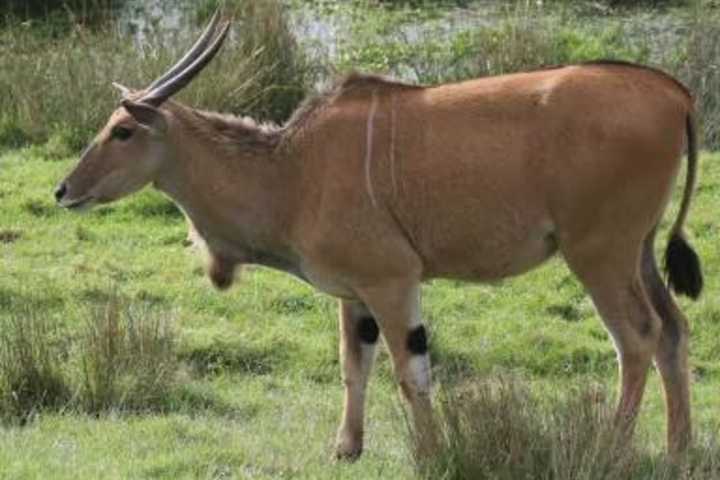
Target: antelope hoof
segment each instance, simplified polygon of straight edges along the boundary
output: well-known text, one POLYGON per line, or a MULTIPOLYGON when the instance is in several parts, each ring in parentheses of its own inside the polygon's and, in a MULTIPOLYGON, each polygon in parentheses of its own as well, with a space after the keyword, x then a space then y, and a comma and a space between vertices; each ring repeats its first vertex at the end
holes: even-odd
POLYGON ((363 451, 363 443, 362 438, 353 438, 349 435, 339 432, 336 444, 335 458, 339 461, 353 462, 360 458, 363 451))

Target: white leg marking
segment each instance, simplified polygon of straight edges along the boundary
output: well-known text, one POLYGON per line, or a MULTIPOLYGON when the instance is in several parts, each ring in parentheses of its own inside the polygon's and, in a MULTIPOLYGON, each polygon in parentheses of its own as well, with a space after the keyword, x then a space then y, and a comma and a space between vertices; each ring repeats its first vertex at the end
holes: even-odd
POLYGON ((428 354, 423 354, 421 355, 412 355, 407 364, 407 377, 415 388, 418 394, 423 395, 429 395, 431 388, 431 368, 428 354))
POLYGON ((421 302, 421 290, 419 286, 413 288, 412 294, 410 298, 411 303, 410 306, 410 321, 408 326, 410 331, 411 330, 421 325, 422 325, 421 302))
MULTIPOLYGON (((431 375, 430 358, 428 353, 417 355, 411 355, 406 366, 406 379, 410 381, 415 388, 418 394, 425 395, 430 393, 431 385, 431 375)), ((420 287, 416 287, 413 293, 412 300, 412 308, 410 312, 410 321, 407 332, 408 334, 416 328, 423 326, 420 299, 421 291, 420 287)))
POLYGON ((366 382, 375 359, 376 349, 376 344, 365 344, 361 346, 361 368, 360 368, 363 380, 366 382))

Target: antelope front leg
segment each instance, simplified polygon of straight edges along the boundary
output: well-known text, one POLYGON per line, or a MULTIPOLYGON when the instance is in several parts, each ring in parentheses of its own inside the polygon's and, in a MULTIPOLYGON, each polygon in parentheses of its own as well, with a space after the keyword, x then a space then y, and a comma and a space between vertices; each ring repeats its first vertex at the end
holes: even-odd
POLYGON ((337 433, 336 456, 340 459, 355 460, 361 455, 363 448, 364 416, 364 408, 366 388, 375 355, 375 349, 379 334, 378 327, 371 313, 362 303, 342 300, 340 304, 340 353, 341 357, 345 390, 344 407, 341 425, 337 433))
POLYGON ((423 457, 435 453, 437 442, 431 402, 431 372, 426 330, 421 320, 420 307, 420 282, 404 282, 379 289, 369 289, 361 294, 369 309, 374 313, 393 360, 394 371, 403 395, 410 407, 417 443, 417 454, 423 457))

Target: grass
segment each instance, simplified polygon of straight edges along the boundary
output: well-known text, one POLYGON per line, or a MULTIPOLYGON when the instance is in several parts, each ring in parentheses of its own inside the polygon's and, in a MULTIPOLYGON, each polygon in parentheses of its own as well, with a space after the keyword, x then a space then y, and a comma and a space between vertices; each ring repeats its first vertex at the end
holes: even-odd
MULTIPOLYGON (((7 478, 170 478, 412 478, 418 474, 412 463, 388 358, 383 351, 370 388, 366 454, 356 466, 331 463, 332 442, 342 406, 334 301, 285 275, 261 268, 246 269, 238 285, 225 295, 214 291, 202 273, 201 260, 184 246, 184 217, 152 190, 81 216, 54 207, 51 190, 76 159, 47 160, 39 146, 8 152, 0 157, 0 264, 4 273, 0 278, 0 378, 25 401, 1 405, 9 419, 0 430, 0 476, 7 478), (25 348, 14 353, 2 345, 25 348), (18 389, 24 382, 34 389, 18 389)), ((532 394, 527 415, 510 408, 514 424, 527 426, 528 440, 545 441, 564 420, 556 415, 583 391, 567 386, 591 382, 611 391, 616 379, 614 352, 587 296, 559 260, 539 270, 496 286, 470 285, 447 281, 432 282, 424 288, 424 315, 432 325, 431 345, 436 377, 444 386, 437 403, 441 412, 465 411, 453 398, 477 387, 477 379, 496 378, 498 371, 520 376, 532 394), (546 422, 536 430, 535 416, 546 422)), ((717 204, 720 187, 720 155, 702 155, 703 175, 688 229, 704 263, 708 290, 699 302, 682 302, 692 324, 693 404, 698 433, 707 436, 717 432, 717 392, 720 374, 717 340, 720 336, 720 304, 713 292, 718 289, 717 204)), ((640 459, 651 468, 661 468, 664 420, 658 377, 652 373, 640 421, 640 459)), ((490 414, 467 427, 481 431, 490 414)))
POLYGON ((63 373, 58 367, 56 354, 62 353, 54 348, 58 338, 58 327, 33 310, 16 312, 3 319, 0 340, 0 414, 6 421, 23 423, 41 410, 62 408, 69 400, 70 391, 63 378, 63 373))
POLYGON ((532 392, 522 379, 506 376, 500 376, 473 382, 441 392, 438 399, 440 431, 443 445, 438 456, 428 459, 415 458, 417 471, 422 478, 465 479, 515 479, 522 478, 566 480, 623 479, 714 479, 720 475, 720 436, 715 432, 699 437, 685 458, 677 462, 670 461, 661 453, 650 451, 642 446, 648 435, 641 433, 628 442, 614 426, 612 400, 602 385, 570 382, 561 392, 532 392))
MULTIPOLYGON (((386 353, 381 352, 370 390, 365 455, 356 466, 329 462, 342 399, 334 302, 286 275, 260 268, 247 268, 235 288, 224 294, 213 291, 202 270, 202 260, 182 245, 187 230, 181 213, 152 190, 80 217, 54 207, 51 190, 74 163, 77 151, 117 102, 108 82, 116 79, 138 87, 168 66, 190 38, 164 38, 151 31, 149 48, 139 54, 105 23, 87 28, 80 23, 58 37, 7 25, 0 35, 0 213, 0 478, 404 478, 717 478, 717 458, 720 312, 717 208, 720 191, 720 154, 703 154, 701 180, 688 228, 703 261, 708 290, 698 303, 681 301, 692 322, 693 405, 698 441, 687 471, 674 471, 663 458, 664 416, 658 376, 651 374, 635 444, 623 451, 614 451, 608 417, 616 375, 615 353, 588 297, 559 259, 528 275, 492 286, 439 281, 424 286, 424 316, 430 323, 434 374, 441 386, 436 400, 446 447, 431 463, 415 463, 386 353)), ((703 108, 707 143, 715 146, 718 81, 715 14, 684 9, 693 28, 686 40, 657 60, 650 38, 631 36, 633 26, 612 15, 593 31, 595 17, 570 9, 534 10, 529 6, 507 10, 502 22, 474 31, 427 30, 416 43, 395 35, 399 24, 445 21, 443 10, 395 5, 370 9, 362 2, 352 2, 350 36, 340 42, 334 69, 384 70, 409 79, 436 81, 512 71, 541 64, 609 56, 666 64, 694 87, 703 108)), ((189 104, 282 120, 297 102, 318 69, 295 43, 285 12, 278 2, 231 2, 240 24, 227 48, 182 98, 189 104)), ((217 2, 206 1, 196 11, 198 28, 217 2)))
POLYGON ((8 424, 23 424, 46 411, 70 411, 89 414, 113 411, 160 411, 169 409, 168 401, 179 377, 174 328, 171 315, 159 315, 141 304, 129 305, 111 292, 99 294, 89 311, 73 313, 73 323, 57 322, 48 317, 48 311, 65 303, 58 297, 46 297, 25 293, 9 299, 9 315, 0 319, 0 418, 8 424))
POLYGON ((71 27, 68 20, 94 24, 111 21, 112 10, 121 6, 125 0, 5 0, 1 14, 24 20, 38 19, 43 20, 51 17, 56 24, 52 27, 63 29, 71 27))
POLYGON ((171 319, 155 315, 150 309, 124 305, 121 300, 111 295, 103 304, 96 306, 86 324, 79 342, 79 363, 82 370, 82 388, 77 402, 84 412, 94 412, 112 410, 161 410, 166 408, 165 402, 178 376, 178 369, 175 351, 175 328, 171 319))

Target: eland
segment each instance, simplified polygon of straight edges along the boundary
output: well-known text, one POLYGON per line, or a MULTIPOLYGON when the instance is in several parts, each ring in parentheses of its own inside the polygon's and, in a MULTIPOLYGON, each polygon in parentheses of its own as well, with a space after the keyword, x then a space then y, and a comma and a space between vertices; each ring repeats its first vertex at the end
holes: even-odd
POLYGON ((688 361, 688 323, 668 289, 696 298, 702 289, 700 262, 683 233, 698 169, 694 101, 688 90, 671 76, 649 67, 614 61, 600 61, 426 87, 411 85, 376 76, 351 74, 325 93, 305 102, 284 126, 262 125, 247 118, 201 111, 170 100, 200 72, 219 50, 230 28, 217 12, 199 39, 179 62, 143 90, 122 89, 123 101, 54 193, 58 204, 73 211, 115 201, 151 184, 172 199, 184 212, 209 252, 208 276, 219 290, 231 286, 237 266, 254 263, 287 272, 339 299, 344 409, 337 437, 337 456, 356 459, 363 449, 365 391, 380 336, 391 354, 396 377, 410 409, 421 449, 431 450, 434 443, 428 335, 421 317, 421 282, 435 277, 488 283, 524 273, 558 253, 589 293, 616 347, 621 375, 616 421, 631 433, 653 360, 661 376, 666 398, 668 447, 671 452, 682 452, 691 438, 688 361), (687 173, 679 212, 670 229, 666 256, 667 285, 658 269, 653 246, 659 224, 670 198, 687 147, 687 173))

